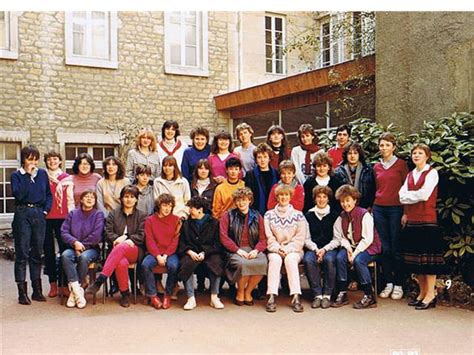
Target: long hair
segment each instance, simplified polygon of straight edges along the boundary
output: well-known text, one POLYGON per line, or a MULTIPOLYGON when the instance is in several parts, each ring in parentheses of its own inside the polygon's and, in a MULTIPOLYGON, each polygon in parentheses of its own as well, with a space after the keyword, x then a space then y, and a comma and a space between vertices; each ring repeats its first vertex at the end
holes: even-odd
POLYGON ((182 175, 176 160, 177 159, 172 156, 168 156, 164 158, 162 162, 162 168, 161 177, 164 179, 166 179, 166 175, 164 173, 163 167, 169 165, 174 166, 173 178, 172 179, 173 181, 179 179, 177 178, 182 176, 182 175))

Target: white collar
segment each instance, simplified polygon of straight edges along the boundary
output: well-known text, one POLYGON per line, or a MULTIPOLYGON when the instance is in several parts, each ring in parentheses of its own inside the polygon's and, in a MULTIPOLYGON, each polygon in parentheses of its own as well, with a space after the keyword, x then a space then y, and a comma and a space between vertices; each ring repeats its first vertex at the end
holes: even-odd
POLYGON ((398 158, 397 158, 394 154, 390 160, 386 162, 385 162, 382 157, 380 160, 382 167, 386 170, 390 168, 390 167, 394 165, 398 158))

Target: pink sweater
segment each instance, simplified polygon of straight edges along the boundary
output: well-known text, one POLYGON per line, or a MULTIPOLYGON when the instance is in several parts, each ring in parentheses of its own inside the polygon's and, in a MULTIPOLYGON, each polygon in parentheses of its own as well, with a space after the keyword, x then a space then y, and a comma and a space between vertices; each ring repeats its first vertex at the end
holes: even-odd
MULTIPOLYGON (((231 153, 223 160, 221 160, 217 154, 213 154, 209 155, 208 160, 209 164, 211 168, 211 176, 214 177, 220 176, 227 177, 225 165, 226 161, 233 157, 240 159, 238 158, 240 157, 233 153, 231 153)), ((243 176, 243 174, 242 169, 239 176, 240 180, 243 176)))

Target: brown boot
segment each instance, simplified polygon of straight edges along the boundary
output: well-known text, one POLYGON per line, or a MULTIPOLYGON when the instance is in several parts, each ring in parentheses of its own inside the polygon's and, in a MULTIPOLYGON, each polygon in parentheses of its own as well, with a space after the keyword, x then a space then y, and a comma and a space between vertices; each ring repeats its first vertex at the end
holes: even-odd
POLYGON ((48 297, 53 298, 57 296, 58 294, 58 290, 57 283, 55 282, 50 282, 50 290, 48 296, 48 297))

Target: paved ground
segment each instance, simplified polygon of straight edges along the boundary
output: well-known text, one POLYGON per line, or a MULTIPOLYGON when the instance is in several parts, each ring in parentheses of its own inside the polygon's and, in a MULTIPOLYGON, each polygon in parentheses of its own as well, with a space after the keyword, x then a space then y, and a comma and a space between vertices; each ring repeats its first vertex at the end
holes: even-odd
MULTIPOLYGON (((223 301, 227 307, 223 310, 213 310, 208 305, 208 296, 198 298, 198 308, 187 313, 180 308, 185 303, 185 295, 181 291, 180 299, 167 311, 153 309, 149 306, 138 304, 125 309, 118 305, 117 300, 108 299, 106 304, 88 305, 85 310, 71 309, 59 305, 59 299, 48 299, 47 303, 34 303, 30 307, 17 304, 12 262, 0 259, 1 275, 1 336, 3 354, 24 353, 246 353, 372 353, 406 355, 442 353, 459 354, 472 354, 474 347, 474 313, 456 308, 440 307, 427 311, 416 311, 406 306, 405 301, 380 301, 378 308, 361 311, 355 310, 348 306, 339 309, 313 310, 305 300, 305 313, 295 315, 288 306, 289 297, 280 297, 278 311, 273 314, 265 313, 263 300, 252 307, 236 307, 226 297, 223 301)), ((350 299, 355 300, 360 296, 357 292, 351 292, 350 299)))

